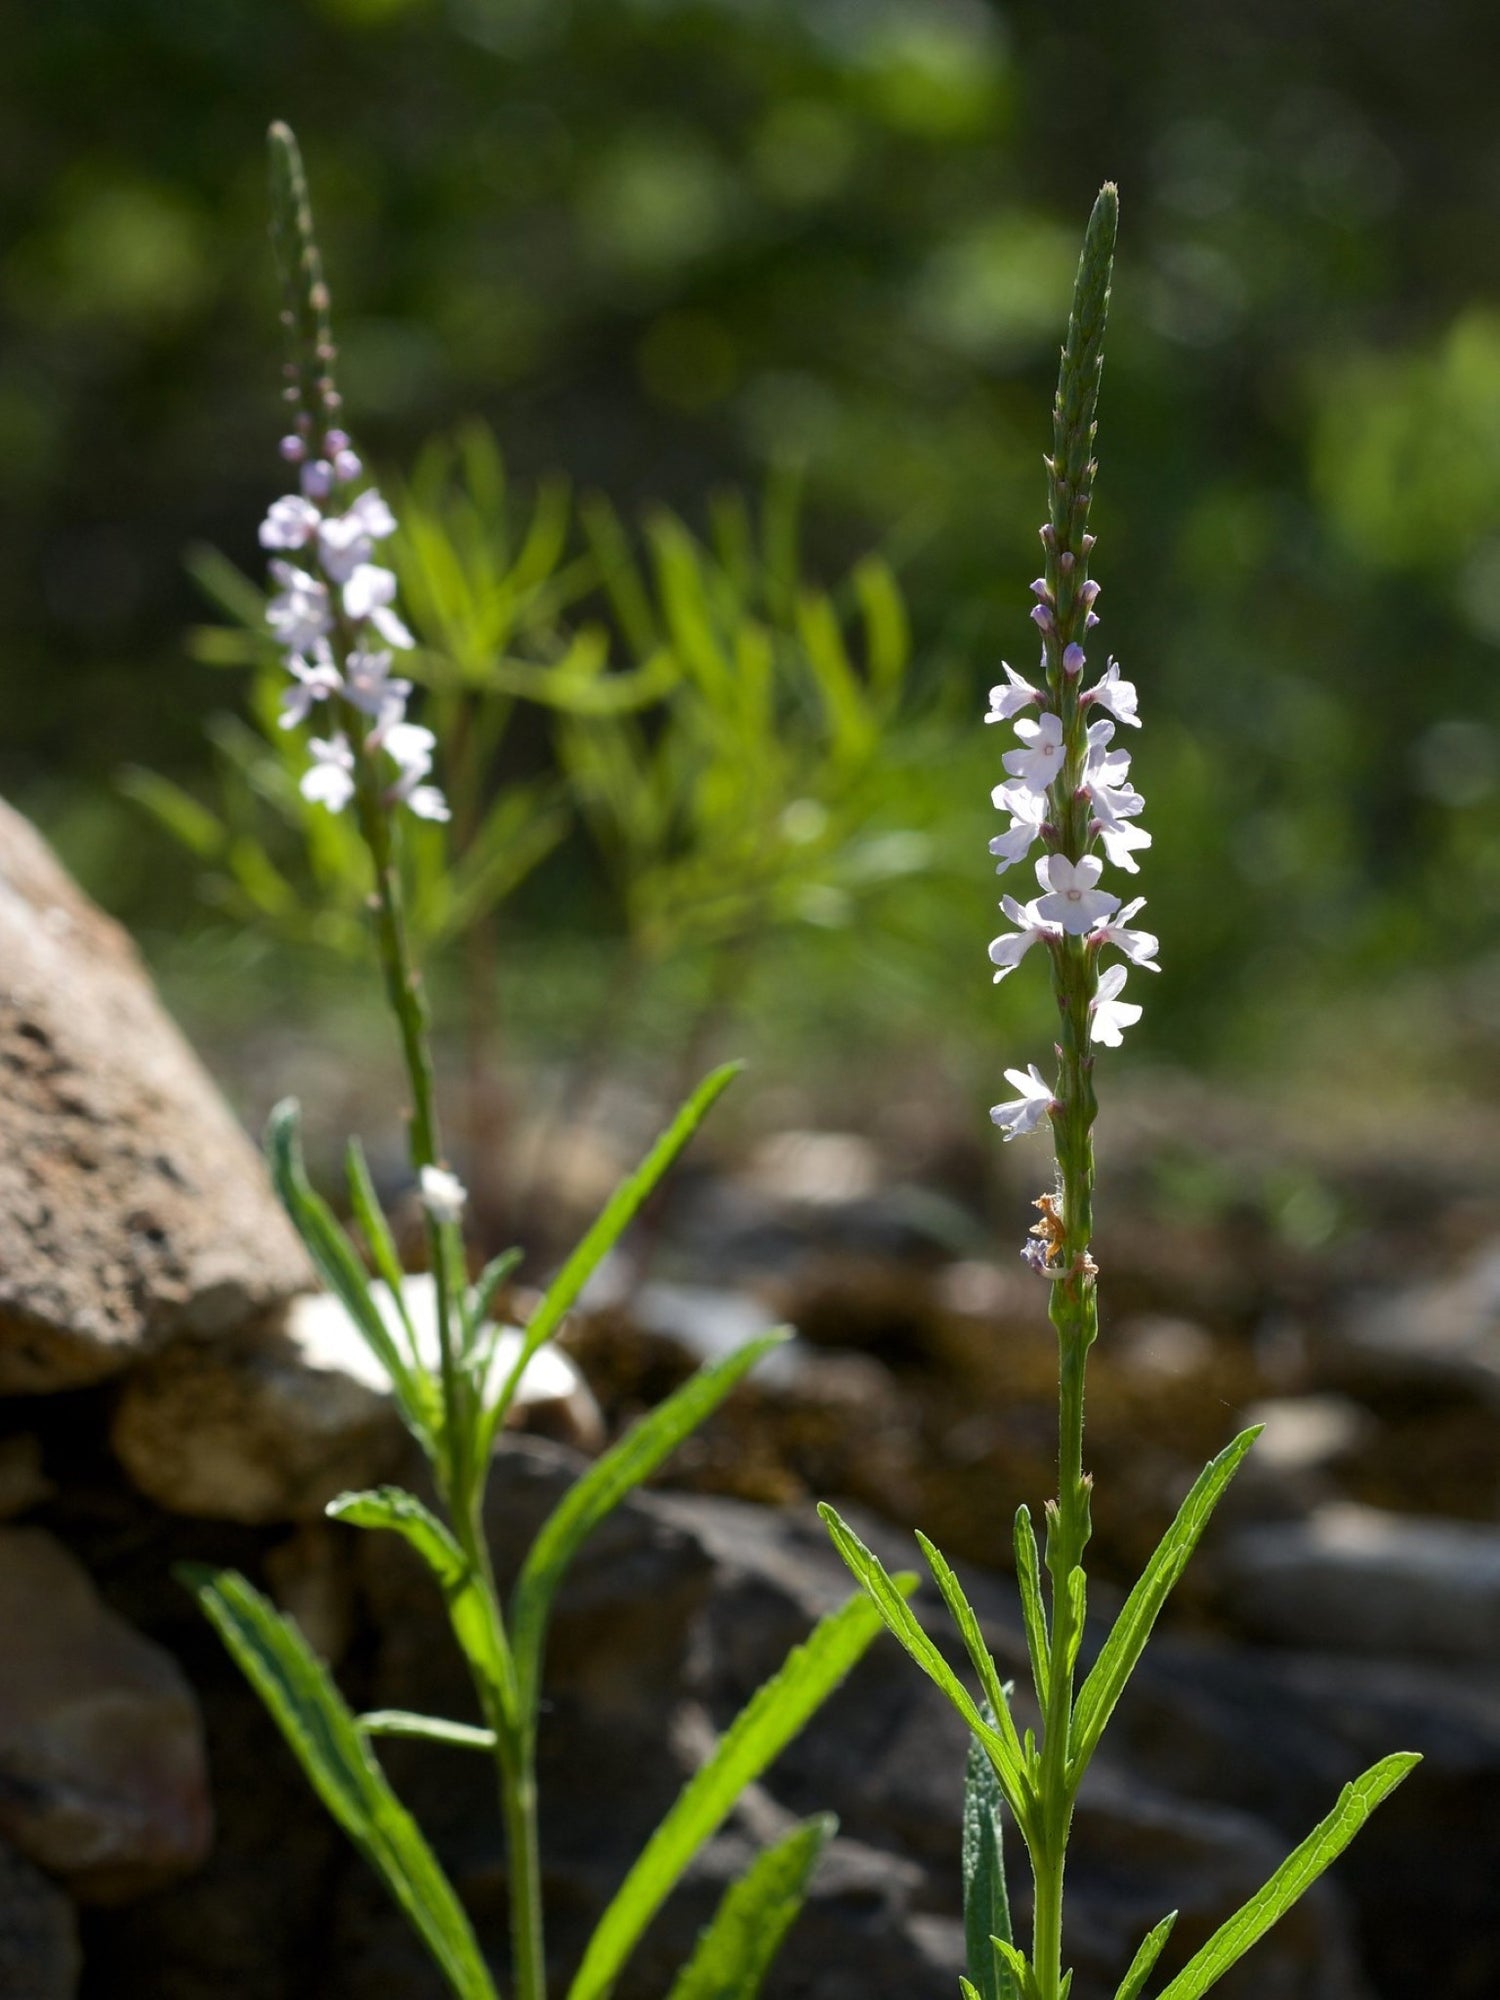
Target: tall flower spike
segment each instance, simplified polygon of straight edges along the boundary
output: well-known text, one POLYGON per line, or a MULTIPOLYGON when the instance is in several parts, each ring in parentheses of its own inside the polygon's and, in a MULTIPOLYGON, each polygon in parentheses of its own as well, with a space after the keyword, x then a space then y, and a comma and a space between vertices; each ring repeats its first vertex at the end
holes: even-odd
POLYGON ((411 681, 390 676, 390 649, 410 650, 415 641, 396 609, 397 576, 375 561, 378 543, 396 532, 396 518, 377 488, 349 491, 364 469, 340 423, 328 298, 298 146, 288 127, 278 123, 270 131, 273 231, 283 290, 282 322, 287 335, 287 398, 295 407, 295 432, 281 441, 281 457, 299 468, 300 491, 273 502, 259 532, 266 549, 299 556, 301 568, 276 553, 270 571, 279 588, 267 607, 267 626, 285 649, 293 683, 282 700, 281 725, 290 729, 306 721, 315 703, 328 701, 338 724, 324 743, 311 745, 314 762, 300 783, 304 796, 337 813, 354 801, 378 870, 388 865, 387 840, 377 822, 399 805, 430 821, 450 817, 441 789, 427 781, 434 745, 430 732, 404 721, 411 681), (399 766, 394 784, 380 760, 384 752, 399 766))

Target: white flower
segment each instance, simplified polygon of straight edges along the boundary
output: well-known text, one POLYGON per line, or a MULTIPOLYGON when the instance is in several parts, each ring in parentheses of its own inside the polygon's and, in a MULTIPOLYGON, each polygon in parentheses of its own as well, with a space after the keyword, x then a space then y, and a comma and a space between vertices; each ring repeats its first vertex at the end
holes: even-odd
POLYGON ((1040 940, 1057 935, 1040 920, 1037 902, 1023 906, 1007 895, 1001 902, 1002 913, 1019 928, 992 941, 989 947, 989 957, 997 969, 994 975, 994 983, 998 983, 1017 967, 1031 947, 1040 940))
POLYGON ((1039 691, 1022 679, 1006 662, 1001 663, 1009 685, 992 687, 989 697, 990 707, 984 719, 988 723, 1011 720, 1022 709, 1040 699, 1039 691))
POLYGON ((1032 1131, 1038 1127, 1047 1114, 1053 1100, 1051 1086, 1041 1075, 1033 1063, 1025 1072, 1010 1068, 1004 1072, 1006 1080, 1021 1093, 1017 1098, 992 1107, 990 1114, 992 1120, 1000 1129, 1004 1140, 1008 1141, 1032 1131))
POLYGON ((397 523, 378 489, 370 488, 358 496, 344 515, 323 519, 317 530, 323 571, 335 582, 346 583, 360 565, 369 565, 374 552, 374 541, 395 532, 397 523))
POLYGON ((437 822, 446 822, 451 819, 451 812, 443 793, 437 786, 428 784, 417 784, 405 801, 411 811, 421 818, 437 822))
POLYGON ((1111 966, 1100 976, 1096 996, 1090 1006, 1090 1039, 1092 1043, 1113 1047, 1120 1047, 1124 1029, 1139 1020, 1143 1010, 1138 1004, 1123 1001, 1119 997, 1127 979, 1127 968, 1119 963, 1111 966))
POLYGON ((305 546, 317 533, 321 517, 317 508, 301 495, 290 495, 277 499, 271 506, 259 529, 259 540, 262 547, 269 549, 295 550, 305 546))
POLYGON ((1016 733, 1025 747, 1005 753, 1003 763, 1006 771, 1036 792, 1044 792, 1063 769, 1064 751, 1061 719, 1049 711, 1036 720, 1024 719, 1016 723, 1016 733))
POLYGON ((392 571, 361 561, 343 583, 343 606, 348 617, 358 622, 370 621, 388 645, 403 649, 412 648, 414 640, 404 624, 390 607, 396 594, 397 582, 392 571))
POLYGON ((427 728, 401 720, 392 720, 378 729, 380 745, 400 768, 404 777, 409 776, 414 783, 431 769, 432 755, 436 742, 433 732, 427 728))
POLYGON ((332 812, 339 812, 354 794, 353 753, 346 737, 341 732, 329 740, 312 738, 309 745, 314 761, 300 781, 301 794, 311 802, 323 804, 332 812))
POLYGON ((461 1220, 467 1197, 467 1190, 457 1176, 443 1168, 427 1165, 420 1170, 421 1201, 430 1217, 438 1223, 456 1223, 461 1220))
POLYGON ((1138 865, 1132 857, 1132 851, 1150 847, 1153 838, 1144 828, 1125 822, 1113 825, 1096 820, 1093 824, 1110 863, 1132 874, 1139 872, 1138 865))
POLYGON ((376 717, 392 703, 404 704, 412 685, 408 680, 390 677, 391 654, 389 650, 376 652, 357 650, 351 653, 346 664, 346 698, 363 712, 376 717))
POLYGON ((270 566, 273 579, 283 587, 267 606, 266 622, 278 642, 293 653, 306 654, 315 650, 317 642, 329 632, 332 623, 326 587, 311 575, 284 562, 274 561, 270 566))
POLYGON ((1037 864, 1037 877, 1042 889, 1052 891, 1037 900, 1035 907, 1043 920, 1060 925, 1064 931, 1074 935, 1085 935, 1101 918, 1109 918, 1120 907, 1120 899, 1111 892, 1099 890, 1096 886, 1103 869, 1103 862, 1096 855, 1084 855, 1076 864, 1063 855, 1053 854, 1043 857, 1037 864))
POLYGON ((292 654, 285 662, 296 683, 284 691, 278 725, 286 730, 305 721, 313 705, 339 692, 343 684, 326 641, 320 640, 316 643, 314 661, 310 663, 299 654, 292 654))
POLYGON ((1011 826, 1007 833, 989 841, 989 852, 998 859, 997 874, 1002 872, 1026 857, 1040 832, 1045 820, 1047 805, 1046 794, 1033 792, 1022 783, 1006 783, 993 788, 992 800, 996 808, 1011 813, 1011 826))
POLYGON ((1160 971, 1158 960, 1159 939, 1147 931, 1128 928, 1130 921, 1145 905, 1145 899, 1137 898, 1127 904, 1112 918, 1097 924, 1090 934, 1090 942, 1115 944, 1130 962, 1144 969, 1160 971))
POLYGON ((1096 703, 1108 709, 1121 722, 1134 727, 1141 727, 1138 711, 1138 695, 1135 685, 1121 677, 1118 663, 1110 657, 1105 673, 1097 684, 1083 695, 1082 702, 1096 703))

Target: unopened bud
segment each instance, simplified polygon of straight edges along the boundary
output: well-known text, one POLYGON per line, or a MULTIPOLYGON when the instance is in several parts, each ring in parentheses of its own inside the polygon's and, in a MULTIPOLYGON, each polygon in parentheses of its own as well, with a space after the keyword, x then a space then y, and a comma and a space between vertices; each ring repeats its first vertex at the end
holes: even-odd
POLYGON ((1087 608, 1091 606, 1099 595, 1101 587, 1097 580, 1089 579, 1080 587, 1078 594, 1079 601, 1087 608))
POLYGON ((1081 544, 1083 552, 1087 554, 1091 552, 1096 543, 1096 536, 1091 533, 1085 533, 1082 538, 1081 544))
POLYGON ((346 448, 337 453, 333 461, 333 469, 336 476, 340 481, 347 482, 357 479, 363 470, 362 462, 355 452, 346 448))
POLYGON ((334 478, 333 468, 325 459, 317 459, 303 466, 301 477, 302 492, 311 500, 320 501, 327 498, 332 489, 334 478))
POLYGON ((1062 666, 1065 673, 1074 677, 1081 675, 1087 662, 1083 650, 1077 643, 1071 643, 1065 649, 1062 656, 1062 666))
POLYGON ((351 439, 341 428, 331 428, 326 434, 324 440, 325 453, 331 458, 350 447, 351 439))
POLYGON ((1045 578, 1041 576, 1032 582, 1029 587, 1032 594, 1040 601, 1050 603, 1052 599, 1052 592, 1045 578))
POLYGON ((1091 631, 1096 628, 1101 622, 1098 614, 1091 610, 1087 614, 1085 620, 1085 627, 1086 631, 1091 631))
POLYGON ((1050 609, 1045 605, 1038 604, 1030 613, 1031 618, 1043 632, 1050 632, 1053 627, 1053 618, 1050 609))
POLYGON ((1075 558, 1071 549, 1062 553, 1059 559, 1059 567, 1065 573, 1070 573, 1075 565, 1075 558))
POLYGON ((306 448, 303 439, 293 433, 282 437, 279 443, 279 451, 282 459, 291 464, 300 464, 306 455, 306 448))

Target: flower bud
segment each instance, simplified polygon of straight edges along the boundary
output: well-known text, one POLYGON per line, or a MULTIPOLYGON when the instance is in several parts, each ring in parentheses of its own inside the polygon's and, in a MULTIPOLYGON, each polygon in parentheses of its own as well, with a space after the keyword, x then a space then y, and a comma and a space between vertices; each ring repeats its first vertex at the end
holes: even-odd
POLYGON ((301 477, 302 490, 309 499, 320 501, 328 497, 332 489, 334 478, 333 468, 325 459, 317 459, 303 466, 301 477))
POLYGON ((336 477, 341 481, 348 482, 358 478, 363 470, 362 462, 356 453, 350 449, 346 448, 338 451, 333 461, 333 467, 336 477))
POLYGON ((1097 581, 1089 579, 1080 588, 1078 595, 1079 602, 1087 609, 1092 605, 1099 595, 1101 587, 1097 581))
POLYGON ((1053 620, 1051 610, 1045 605, 1039 604, 1033 608, 1030 614, 1031 618, 1043 632, 1050 632, 1053 627, 1053 620))
POLYGON ((306 448, 302 439, 294 434, 289 434, 280 439, 279 450, 282 459, 291 464, 300 464, 306 455, 306 448))
POLYGON ((334 428, 327 431, 324 440, 324 451, 329 458, 334 458, 341 452, 349 449, 352 440, 342 429, 334 428))
POLYGON ((1077 677, 1082 673, 1086 664, 1086 659, 1082 648, 1077 643, 1070 643, 1062 654, 1062 664, 1064 672, 1071 677, 1077 677))

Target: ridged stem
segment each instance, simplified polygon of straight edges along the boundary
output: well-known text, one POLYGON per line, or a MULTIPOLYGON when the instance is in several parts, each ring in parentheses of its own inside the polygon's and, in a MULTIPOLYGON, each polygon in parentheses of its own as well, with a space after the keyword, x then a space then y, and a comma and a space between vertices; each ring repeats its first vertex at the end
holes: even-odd
MULTIPOLYGON (((1095 1101, 1089 1011, 1097 989, 1097 955, 1084 938, 1067 934, 1051 949, 1052 975, 1059 1020, 1053 1114, 1058 1183, 1047 1222, 1052 1232, 1050 1313, 1059 1347, 1059 1479, 1057 1499, 1047 1511, 1046 1561, 1053 1585, 1048 1697, 1041 1756, 1039 1820, 1032 1855, 1035 1889, 1032 1960, 1039 2000, 1058 2000, 1063 1987, 1062 1938, 1065 1863, 1074 1802, 1069 1766, 1075 1666, 1083 1609, 1083 1557, 1091 1531, 1089 1478, 1084 1469, 1085 1376, 1088 1351, 1097 1334, 1096 1279, 1091 1253, 1095 1101)), ((1080 260, 1054 410, 1053 451, 1047 462, 1049 511, 1042 533, 1045 552, 1043 636, 1048 700, 1063 725, 1063 768, 1049 794, 1050 849, 1076 863, 1088 852, 1090 803, 1081 790, 1087 756, 1087 712, 1080 702, 1081 673, 1068 671, 1069 648, 1084 643, 1089 609, 1087 523, 1096 468, 1093 447, 1118 210, 1116 189, 1107 183, 1094 204, 1080 260)))

